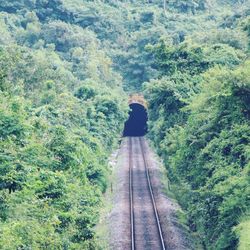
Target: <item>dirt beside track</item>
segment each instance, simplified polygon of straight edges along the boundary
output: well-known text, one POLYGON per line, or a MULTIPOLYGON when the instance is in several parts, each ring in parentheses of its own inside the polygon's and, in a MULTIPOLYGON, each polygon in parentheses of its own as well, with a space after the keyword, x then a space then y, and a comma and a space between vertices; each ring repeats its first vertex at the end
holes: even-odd
POLYGON ((153 192, 158 213, 164 241, 166 249, 171 250, 193 249, 191 245, 185 228, 181 226, 176 218, 176 214, 180 207, 171 199, 166 196, 163 191, 164 189, 161 180, 162 171, 156 157, 144 137, 133 137, 130 139, 127 136, 122 142, 118 157, 118 161, 115 174, 116 181, 113 185, 113 208, 108 219, 110 234, 110 248, 115 250, 120 249, 131 249, 130 213, 129 190, 129 140, 132 141, 132 160, 133 182, 134 217, 135 237, 135 246, 137 250, 151 249, 153 250, 162 249, 155 219, 146 177, 144 163, 140 146, 140 139, 143 145, 143 149, 149 171, 153 192))

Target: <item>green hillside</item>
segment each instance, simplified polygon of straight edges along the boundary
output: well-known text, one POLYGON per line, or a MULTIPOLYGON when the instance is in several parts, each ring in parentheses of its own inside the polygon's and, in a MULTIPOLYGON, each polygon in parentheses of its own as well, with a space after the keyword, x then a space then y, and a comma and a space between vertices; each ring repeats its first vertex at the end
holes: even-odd
POLYGON ((108 185, 107 178, 109 174, 108 157, 119 141, 127 115, 127 93, 143 92, 149 104, 149 137, 154 143, 159 154, 164 160, 174 193, 187 214, 190 229, 198 236, 205 249, 248 249, 250 230, 249 208, 250 150, 250 63, 249 59, 250 39, 250 0, 182 0, 128 1, 106 0, 99 1, 71 0, 1 0, 0 5, 0 206, 0 249, 98 249, 94 227, 98 222, 103 193, 108 185))

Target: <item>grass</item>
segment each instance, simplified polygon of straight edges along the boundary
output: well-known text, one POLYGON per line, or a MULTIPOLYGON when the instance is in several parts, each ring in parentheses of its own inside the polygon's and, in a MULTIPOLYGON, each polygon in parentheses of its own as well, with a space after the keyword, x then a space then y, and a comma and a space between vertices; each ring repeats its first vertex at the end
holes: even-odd
POLYGON ((241 223, 237 226, 236 227, 235 229, 237 236, 238 234, 239 240, 238 250, 249 250, 250 248, 250 218, 244 218, 241 223))
POLYGON ((95 229, 96 235, 96 239, 97 245, 100 247, 97 249, 104 250, 109 250, 110 248, 109 242, 110 240, 110 230, 109 226, 108 217, 109 213, 111 212, 113 207, 113 203, 112 203, 114 192, 113 194, 113 189, 116 185, 117 179, 116 181, 117 172, 121 163, 122 159, 117 159, 117 155, 118 151, 111 155, 110 160, 114 161, 114 159, 116 159, 114 165, 109 163, 110 167, 110 174, 108 178, 108 186, 103 198, 102 204, 102 208, 100 208, 100 219, 98 224, 95 229))

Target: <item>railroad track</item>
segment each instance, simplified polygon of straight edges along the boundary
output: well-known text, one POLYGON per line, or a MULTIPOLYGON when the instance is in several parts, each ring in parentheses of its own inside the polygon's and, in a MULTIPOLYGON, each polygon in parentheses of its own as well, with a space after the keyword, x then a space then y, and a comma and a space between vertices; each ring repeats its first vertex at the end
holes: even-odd
POLYGON ((159 218, 157 207, 155 200, 151 182, 150 175, 148 167, 147 158, 145 154, 144 143, 143 138, 139 137, 129 137, 129 189, 130 211, 130 224, 131 246, 131 250, 140 249, 161 249, 165 250, 166 249, 162 233, 162 230, 159 218))

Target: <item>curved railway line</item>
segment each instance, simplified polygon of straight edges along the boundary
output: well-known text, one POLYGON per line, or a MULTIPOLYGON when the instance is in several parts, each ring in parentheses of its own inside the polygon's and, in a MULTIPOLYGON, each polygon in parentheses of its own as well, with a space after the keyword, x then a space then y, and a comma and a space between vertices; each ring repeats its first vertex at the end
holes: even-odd
POLYGON ((147 161, 147 157, 145 152, 144 139, 143 137, 129 137, 129 190, 130 212, 130 224, 131 246, 131 250, 148 249, 155 249, 153 250, 161 249, 165 250, 166 249, 163 237, 159 216, 151 182, 150 177, 147 161))

